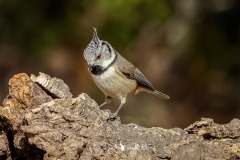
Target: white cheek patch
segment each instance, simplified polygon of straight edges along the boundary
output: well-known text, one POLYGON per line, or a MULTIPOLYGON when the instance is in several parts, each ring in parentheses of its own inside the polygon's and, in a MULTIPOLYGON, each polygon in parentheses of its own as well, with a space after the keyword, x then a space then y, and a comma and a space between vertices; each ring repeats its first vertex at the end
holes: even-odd
POLYGON ((106 79, 113 76, 115 72, 115 70, 114 66, 112 66, 108 68, 104 73, 99 76, 101 79, 106 79))
POLYGON ((102 66, 103 68, 107 68, 114 60, 116 56, 116 54, 112 53, 113 54, 110 59, 106 60, 103 61, 102 66))

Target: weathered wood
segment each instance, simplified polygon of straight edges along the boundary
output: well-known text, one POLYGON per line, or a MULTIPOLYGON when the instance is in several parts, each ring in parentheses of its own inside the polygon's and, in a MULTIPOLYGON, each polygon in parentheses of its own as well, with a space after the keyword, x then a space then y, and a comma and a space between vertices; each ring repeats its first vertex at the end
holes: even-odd
POLYGON ((75 98, 72 97, 66 84, 62 81, 44 74, 40 74, 41 78, 32 76, 31 80, 26 74, 22 73, 14 76, 9 82, 9 94, 0 109, 0 145, 0 159, 13 159, 17 158, 24 159, 84 159, 176 159, 193 160, 202 159, 240 159, 240 120, 236 119, 232 120, 229 124, 223 125, 215 124, 212 119, 204 118, 183 130, 179 128, 165 129, 157 127, 151 128, 146 128, 133 124, 122 125, 119 118, 112 121, 109 120, 109 111, 99 109, 97 103, 84 93, 75 98), (40 84, 47 81, 38 79, 47 79, 48 85, 40 84), (54 94, 52 92, 54 87, 54 94))
POLYGON ((54 98, 70 99, 72 98, 72 94, 69 90, 69 88, 63 81, 63 80, 56 78, 52 78, 48 75, 41 72, 40 72, 38 76, 36 78, 36 76, 32 74, 30 77, 31 80, 36 83, 45 91, 54 98))

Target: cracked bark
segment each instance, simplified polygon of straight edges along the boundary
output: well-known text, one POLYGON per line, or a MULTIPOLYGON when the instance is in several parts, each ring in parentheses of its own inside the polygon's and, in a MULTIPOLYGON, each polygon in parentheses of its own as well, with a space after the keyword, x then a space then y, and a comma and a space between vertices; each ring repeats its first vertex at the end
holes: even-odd
POLYGON ((234 119, 228 124, 222 125, 214 123, 213 119, 203 118, 183 130, 179 128, 167 129, 156 127, 150 128, 146 128, 133 124, 122 125, 119 118, 109 122, 109 111, 99 109, 98 104, 86 94, 82 93, 77 97, 73 98, 67 85, 61 80, 54 78, 42 73, 36 77, 32 75, 31 78, 27 75, 23 73, 13 76, 9 82, 9 94, 4 101, 0 110, 0 159, 65 159, 149 159, 182 159, 186 160, 195 159, 240 159, 240 120, 234 119))

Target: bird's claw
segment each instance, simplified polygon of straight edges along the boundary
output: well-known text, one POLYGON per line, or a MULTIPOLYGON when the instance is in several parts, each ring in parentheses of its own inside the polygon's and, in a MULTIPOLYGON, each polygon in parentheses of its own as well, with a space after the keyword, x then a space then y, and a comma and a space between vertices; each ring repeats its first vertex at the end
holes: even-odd
POLYGON ((112 120, 112 121, 119 118, 117 113, 114 113, 110 114, 110 115, 108 120, 112 120))

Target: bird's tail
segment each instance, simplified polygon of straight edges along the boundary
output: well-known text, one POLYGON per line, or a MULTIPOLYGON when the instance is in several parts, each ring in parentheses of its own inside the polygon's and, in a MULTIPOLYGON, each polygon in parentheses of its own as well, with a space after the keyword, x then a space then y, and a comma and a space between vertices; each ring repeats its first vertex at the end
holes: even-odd
POLYGON ((163 93, 156 90, 155 89, 152 93, 158 97, 162 99, 169 99, 171 98, 167 95, 163 93))
POLYGON ((167 95, 163 93, 156 90, 152 90, 141 87, 139 87, 135 92, 135 94, 137 94, 144 91, 145 92, 152 94, 162 99, 169 99, 171 98, 167 95))
POLYGON ((146 92, 154 95, 162 99, 169 99, 171 98, 167 95, 163 93, 156 90, 152 91, 153 90, 146 90, 148 89, 144 90, 146 92))

